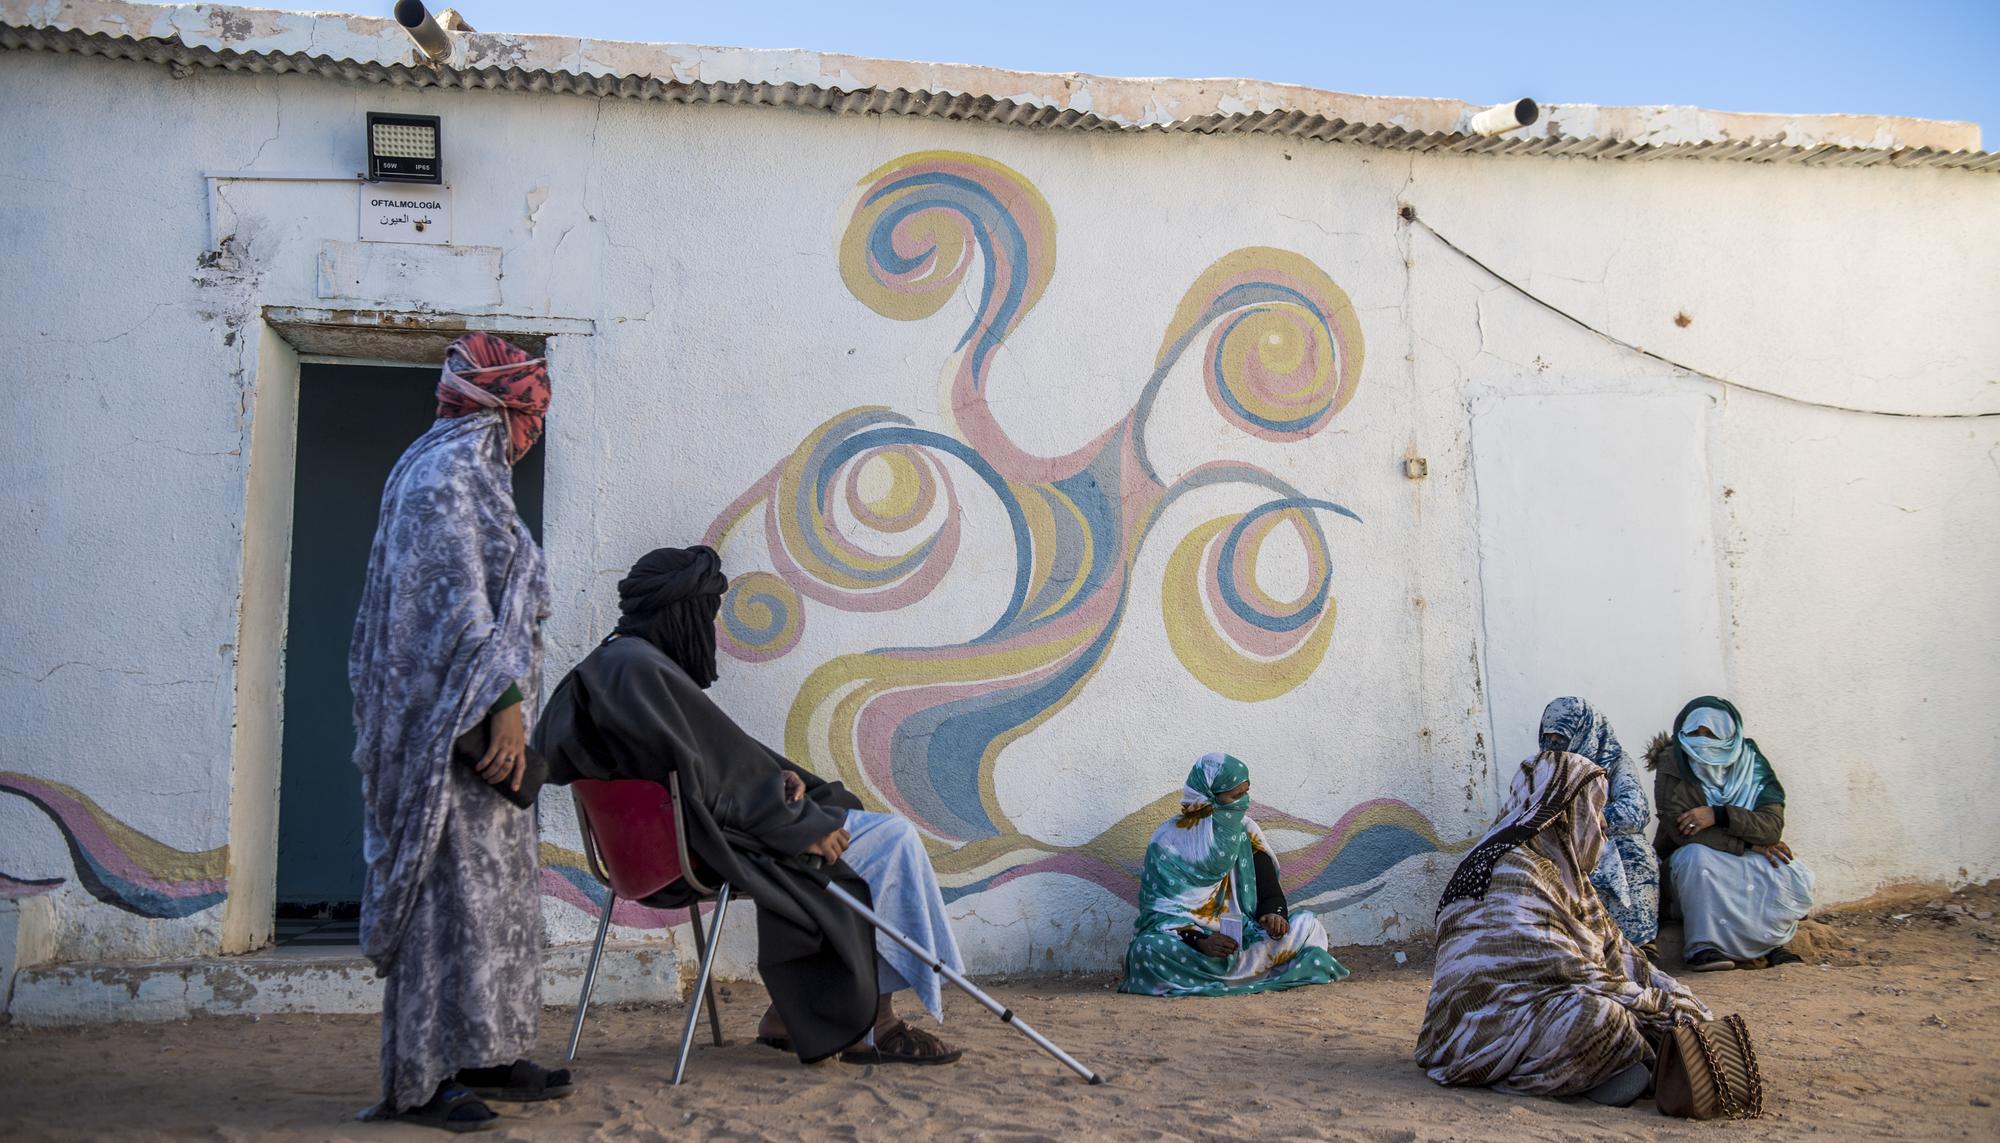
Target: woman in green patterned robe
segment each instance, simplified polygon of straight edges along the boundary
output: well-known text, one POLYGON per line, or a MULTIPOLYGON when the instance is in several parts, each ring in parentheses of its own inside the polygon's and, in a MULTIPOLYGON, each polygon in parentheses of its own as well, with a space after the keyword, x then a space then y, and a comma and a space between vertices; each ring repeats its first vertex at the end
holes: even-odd
POLYGON ((1230 755, 1212 752, 1197 762, 1188 775, 1180 814, 1157 829, 1147 850, 1134 938, 1126 955, 1122 992, 1159 996, 1241 995, 1337 981, 1349 973, 1329 952, 1327 932, 1313 913, 1289 910, 1279 882, 1277 866, 1264 843, 1262 830, 1248 816, 1249 773, 1244 763, 1230 755))

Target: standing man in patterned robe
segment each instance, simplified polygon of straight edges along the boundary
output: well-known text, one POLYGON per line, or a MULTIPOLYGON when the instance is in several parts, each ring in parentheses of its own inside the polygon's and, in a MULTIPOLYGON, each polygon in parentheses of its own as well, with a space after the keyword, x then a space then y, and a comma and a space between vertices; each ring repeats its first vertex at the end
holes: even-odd
POLYGON ((549 592, 543 555, 514 508, 510 469, 538 440, 550 395, 545 363, 497 337, 477 332, 452 343, 438 384, 439 419, 398 461, 385 488, 348 664, 365 810, 361 946, 386 981, 381 1052, 382 1100, 366 1114, 457 1131, 476 1130, 498 1118, 483 1099, 534 1100, 568 1094, 570 1076, 528 1063, 541 1009, 541 925, 534 811, 509 802, 499 788, 519 792, 526 762, 526 715, 534 710, 549 592), (489 744, 472 765, 453 761, 456 741, 483 725, 489 744))

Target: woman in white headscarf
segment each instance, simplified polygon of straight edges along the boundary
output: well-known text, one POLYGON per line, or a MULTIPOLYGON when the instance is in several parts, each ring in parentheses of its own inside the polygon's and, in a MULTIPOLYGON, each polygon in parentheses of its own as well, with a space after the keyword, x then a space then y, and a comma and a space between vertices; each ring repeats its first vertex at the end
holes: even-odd
POLYGON ((1498 820, 1463 860, 1446 886, 1437 915, 1437 962, 1415 1059, 1439 1084, 1482 1086, 1516 1094, 1558 1096, 1583 1094, 1600 1103, 1623 1107, 1643 1095, 1660 1041, 1678 1017, 1708 1018, 1709 1012, 1686 988, 1660 970, 1622 935, 1589 879, 1605 844, 1606 773, 1578 754, 1546 750, 1521 764, 1498 820))
POLYGON ((1744 735, 1740 714, 1727 700, 1705 695, 1687 704, 1676 719, 1673 733, 1658 736, 1648 750, 1648 767, 1656 770, 1655 793, 1660 822, 1655 844, 1667 861, 1671 891, 1679 902, 1685 928, 1684 960, 1693 971, 1727 970, 1761 958, 1770 968, 1800 960, 1785 947, 1813 904, 1814 875, 1796 860, 1783 838, 1786 793, 1758 744, 1744 735))

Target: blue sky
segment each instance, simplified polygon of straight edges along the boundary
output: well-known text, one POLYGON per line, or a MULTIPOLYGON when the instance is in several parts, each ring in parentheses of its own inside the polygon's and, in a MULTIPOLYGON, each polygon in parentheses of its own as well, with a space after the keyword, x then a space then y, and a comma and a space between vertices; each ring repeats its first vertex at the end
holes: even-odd
MULTIPOLYGON (((797 47, 865 55, 1126 76, 1240 76, 1369 94, 1451 97, 1486 103, 1526 95, 1547 103, 1689 104, 1734 111, 1900 115, 1981 122, 1988 148, 2000 147, 2000 0, 1823 0, 1819 3, 1697 0, 1674 3, 1350 3, 1345 0, 1126 4, 1016 0, 991 5, 805 0, 686 3, 657 0, 456 0, 468 19, 482 31, 532 32, 749 47, 797 47)), ((386 15, 392 4, 332 1, 334 8, 386 15)))

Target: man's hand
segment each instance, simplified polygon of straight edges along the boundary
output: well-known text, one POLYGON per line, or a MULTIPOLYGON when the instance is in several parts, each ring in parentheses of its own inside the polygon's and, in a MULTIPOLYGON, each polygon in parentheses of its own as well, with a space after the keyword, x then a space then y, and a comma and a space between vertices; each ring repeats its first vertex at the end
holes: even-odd
POLYGON ((1226 959, 1234 954, 1238 948, 1237 942, 1223 934, 1210 934, 1195 941, 1193 947, 1204 955, 1220 959, 1226 959))
POLYGON ((1678 819, 1677 826, 1683 837, 1690 837, 1716 825, 1716 818, 1713 808, 1708 806, 1700 806, 1686 812, 1678 819))
POLYGON ((1788 864, 1795 858, 1787 843, 1779 841, 1767 846, 1750 846, 1752 850, 1765 856, 1774 867, 1783 864, 1788 864))
POLYGON ((850 843, 850 834, 842 827, 834 831, 806 848, 805 854, 819 857, 829 866, 838 862, 850 843))
POLYGON ((1277 913, 1271 913, 1258 918, 1258 922, 1273 939, 1280 939, 1287 935, 1290 927, 1288 919, 1277 913))
POLYGON ((784 800, 788 804, 796 804, 806 795, 806 785, 803 779, 797 774, 786 769, 782 773, 784 800))
POLYGON ((518 703, 492 714, 488 720, 490 740, 488 749, 475 769, 482 779, 493 785, 505 785, 518 792, 525 770, 525 732, 521 707, 518 703))

